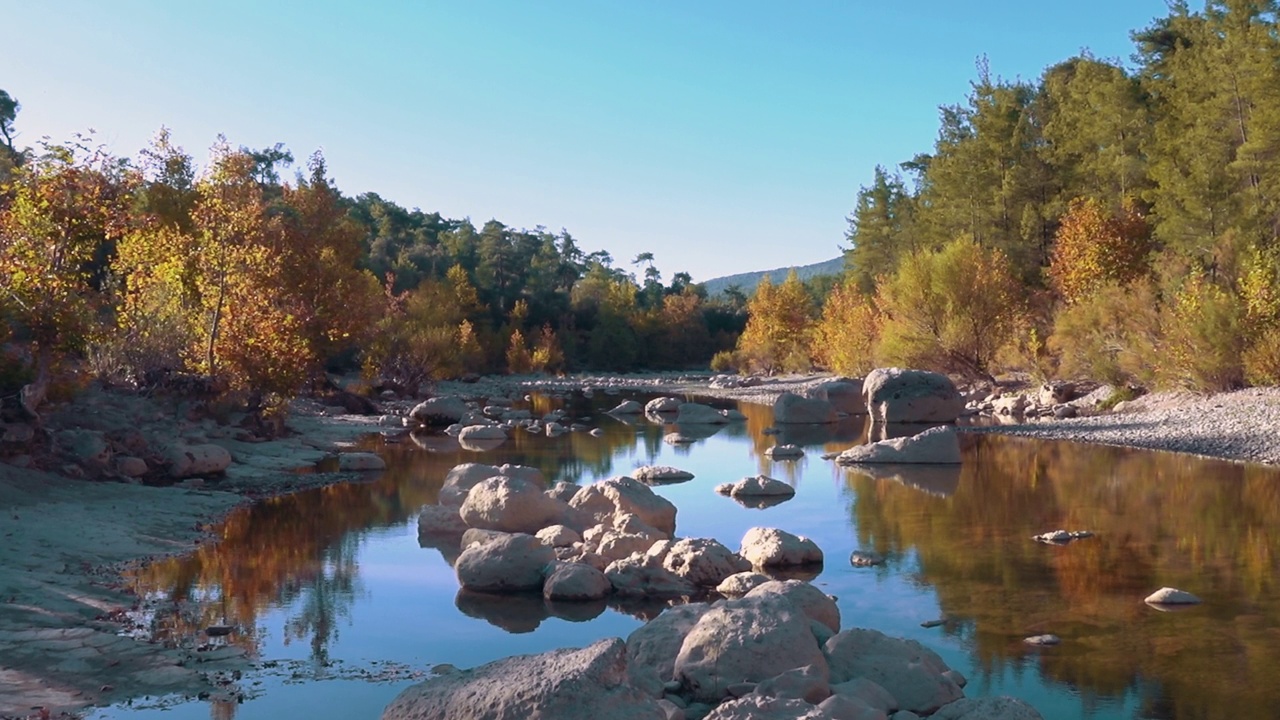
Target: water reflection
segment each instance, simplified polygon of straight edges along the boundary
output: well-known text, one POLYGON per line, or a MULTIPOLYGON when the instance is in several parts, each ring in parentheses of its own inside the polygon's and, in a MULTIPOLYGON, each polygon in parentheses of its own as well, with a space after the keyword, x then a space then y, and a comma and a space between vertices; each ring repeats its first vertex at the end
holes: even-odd
POLYGON ((1280 556, 1280 478, 1274 469, 1192 459, 1184 456, 978 436, 966 438, 966 461, 951 493, 924 492, 849 471, 846 482, 857 495, 851 511, 862 545, 896 558, 914 552, 919 580, 934 588, 941 608, 951 620, 946 632, 962 635, 986 678, 998 676, 1009 663, 1033 663, 1045 677, 1078 689, 1084 696, 1121 696, 1134 691, 1143 699, 1143 717, 1271 717, 1280 705, 1280 687, 1271 680, 1280 667, 1280 599, 1277 595, 1277 560, 1280 556), (1191 590, 1206 600, 1205 605, 1173 616, 1152 611, 1141 599, 1164 584, 1191 590), (1056 528, 1093 530, 1097 536, 1058 548, 1029 541, 1029 536, 1056 528), (1020 642, 1021 637, 1052 631, 1064 640, 1058 648, 1034 650, 1020 642))
MULTIPOLYGON (((1174 455, 962 434, 964 464, 958 467, 873 466, 845 469, 817 458, 874 436, 860 417, 825 426, 783 426, 780 436, 763 433, 773 423, 770 407, 740 405, 748 421, 709 428, 715 432, 678 451, 661 442, 675 425, 603 415, 619 399, 570 396, 560 401, 536 396, 530 406, 536 416, 560 407, 602 429, 601 438, 575 432, 553 438, 517 431, 496 451, 466 452, 449 436, 413 434, 413 441, 379 447, 390 468, 374 482, 335 486, 260 503, 229 517, 212 542, 188 557, 162 560, 137 571, 133 582, 140 592, 191 602, 192 611, 174 617, 162 635, 184 638, 211 624, 239 626, 233 641, 256 653, 264 643, 263 617, 285 608, 283 641, 300 645, 318 665, 328 663, 361 607, 378 602, 369 577, 405 574, 403 559, 370 569, 363 546, 387 542, 385 532, 413 526, 421 506, 435 503, 445 472, 459 462, 516 463, 540 467, 549 478, 581 482, 651 464, 674 464, 695 471, 695 481, 658 489, 678 503, 681 534, 717 533, 729 545, 750 525, 769 524, 814 536, 827 552, 827 566, 799 571, 863 613, 904 598, 912 612, 875 615, 878 627, 894 634, 920 633, 920 615, 941 612, 949 621, 917 637, 955 651, 947 659, 969 676, 974 693, 1011 692, 1037 703, 1057 702, 1045 717, 1225 718, 1275 716, 1280 690, 1271 680, 1280 666, 1280 473, 1273 469, 1214 462, 1174 455), (788 481, 800 492, 783 505, 746 510, 711 492, 713 485, 757 472, 788 481), (1181 613, 1156 613, 1141 600, 1164 584, 1195 592, 1206 604, 1181 613), (1059 528, 1094 531, 1097 536, 1059 547, 1032 542, 1031 535, 1059 528), (799 462, 773 462, 764 451, 783 442, 803 445, 807 456, 799 462), (886 557, 883 567, 854 569, 843 558, 859 547, 886 557), (1032 648, 1021 639, 1040 633, 1055 633, 1064 641, 1057 647, 1032 648)), ((529 639, 572 622, 593 628, 623 614, 644 620, 658 615, 668 603, 628 599, 597 603, 548 603, 539 596, 494 596, 459 591, 447 567, 407 592, 414 600, 448 606, 437 624, 482 626, 529 639)), ((418 563, 428 547, 434 567, 457 559, 458 537, 409 541, 418 563)), ((558 635, 541 641, 525 651, 566 644, 558 635)), ((466 644, 475 630, 456 631, 466 644)))

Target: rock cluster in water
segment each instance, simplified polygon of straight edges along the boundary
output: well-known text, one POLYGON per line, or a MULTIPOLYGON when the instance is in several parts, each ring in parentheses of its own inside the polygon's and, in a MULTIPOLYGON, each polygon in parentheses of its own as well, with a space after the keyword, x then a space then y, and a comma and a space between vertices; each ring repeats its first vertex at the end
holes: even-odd
MULTIPOLYGON (((606 598, 662 598, 676 601, 626 639, 605 639, 586 647, 509 658, 466 671, 451 671, 404 690, 384 711, 385 720, 429 718, 618 718, 642 720, 782 718, 911 720, 927 714, 956 720, 1040 718, 1031 707, 1010 698, 967 700, 963 696, 964 679, 924 645, 864 629, 843 629, 835 600, 804 580, 780 579, 779 571, 821 564, 824 554, 813 541, 773 527, 749 529, 736 552, 709 538, 676 538, 676 507, 633 477, 614 477, 579 488, 562 482, 550 487, 536 469, 513 465, 493 466, 469 463, 457 466, 445 478, 438 505, 425 507, 419 520, 420 536, 442 550, 454 541, 459 551, 454 564, 463 593, 498 593, 513 600, 538 589, 548 601, 590 603, 606 598)), ((778 492, 774 480, 757 476, 728 487, 725 492, 778 492)))

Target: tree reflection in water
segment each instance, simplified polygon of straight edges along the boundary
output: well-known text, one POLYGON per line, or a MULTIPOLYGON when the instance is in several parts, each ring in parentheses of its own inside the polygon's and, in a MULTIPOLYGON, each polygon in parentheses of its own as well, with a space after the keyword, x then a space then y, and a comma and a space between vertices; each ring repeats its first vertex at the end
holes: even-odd
POLYGON ((917 579, 933 588, 949 621, 945 630, 961 637, 987 680, 1006 669, 1036 665, 1045 676, 1079 690, 1087 710, 1093 698, 1115 698, 1136 691, 1143 700, 1142 717, 1212 718, 1273 716, 1280 704, 1280 686, 1273 681, 1280 666, 1280 597, 1277 575, 1280 552, 1280 474, 1275 469, 1196 459, 1188 456, 982 436, 965 437, 966 459, 953 494, 914 490, 909 469, 894 483, 848 470, 845 481, 857 495, 851 509, 860 543, 902 564, 908 556, 917 558, 917 579), (1205 605, 1176 615, 1155 612, 1141 599, 1164 584, 1191 590, 1206 600, 1205 605), (1029 536, 1056 528, 1093 530, 1098 536, 1059 548, 1032 542, 1029 536), (1036 652, 1020 639, 1047 631, 1063 638, 1062 646, 1036 652))

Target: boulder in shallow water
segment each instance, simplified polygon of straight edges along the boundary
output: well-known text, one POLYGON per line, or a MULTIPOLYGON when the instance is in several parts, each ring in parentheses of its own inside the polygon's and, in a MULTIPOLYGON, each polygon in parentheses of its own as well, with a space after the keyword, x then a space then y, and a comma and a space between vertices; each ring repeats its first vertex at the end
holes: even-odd
POLYGON ((686 538, 671 543, 664 557, 663 566, 668 570, 688 580, 696 585, 707 587, 715 587, 731 575, 750 570, 752 564, 714 539, 702 538, 686 538))
POLYGON ((947 427, 935 427, 914 436, 887 440, 854 447, 841 453, 836 459, 837 463, 843 465, 870 464, 958 464, 962 461, 958 438, 954 429, 947 427))
POLYGON ((718 410, 705 404, 695 403, 683 403, 678 406, 676 423, 680 425, 719 424, 724 424, 730 421, 718 410))
POLYGON ((820 548, 810 539, 774 528, 755 527, 748 530, 741 543, 739 554, 750 562, 756 568, 813 564, 823 562, 823 554, 820 548))
POLYGON ((947 673, 950 669, 937 654, 915 641, 893 638, 874 630, 851 629, 839 633, 825 643, 824 652, 828 659, 833 683, 843 683, 862 676, 878 684, 895 698, 900 708, 923 715, 931 714, 941 707, 963 697, 963 691, 947 673))
POLYGON ((781 394, 775 401, 773 408, 775 424, 824 424, 837 422, 838 416, 834 406, 826 400, 822 399, 806 398, 790 392, 781 394))
POLYGON ((563 523, 571 513, 568 505, 545 494, 539 486, 520 479, 498 476, 483 480, 471 489, 460 509, 461 518, 471 527, 511 532, 521 532, 533 534, 548 526, 563 523))
POLYGON ((869 373, 863 380, 863 394, 868 413, 874 422, 887 423, 916 422, 954 422, 964 410, 964 400, 950 379, 945 375, 928 371, 897 368, 880 368, 869 373))
POLYGON ((673 484, 690 480, 694 478, 694 473, 670 466, 643 466, 632 471, 631 477, 647 485, 673 484))
POLYGON ((578 601, 597 600, 608 596, 612 591, 612 586, 601 570, 589 565, 580 563, 563 563, 556 565, 547 577, 543 587, 543 596, 550 600, 578 601))
POLYGON ((454 566, 460 584, 465 589, 483 592, 510 592, 542 588, 545 568, 556 560, 554 550, 529 534, 511 534, 480 544, 470 546, 463 550, 454 566))
POLYGON ((407 688, 383 711, 382 720, 525 720, 538 718, 564 720, 666 720, 666 715, 655 698, 643 694, 627 682, 626 647, 620 638, 600 640, 587 648, 556 650, 540 654, 510 657, 472 669, 438 676, 407 688))
POLYGON ((1145 602, 1152 605, 1192 605, 1202 603, 1201 599, 1191 593, 1171 587, 1164 587, 1145 598, 1145 602))
POLYGON ((656 494, 647 486, 630 477, 614 477, 591 484, 578 490, 569 504, 597 522, 610 524, 615 514, 632 513, 643 522, 668 535, 674 534, 677 509, 671 502, 656 494))
POLYGON ((460 422, 471 410, 461 398, 450 396, 429 398, 411 409, 410 417, 425 425, 434 426, 446 426, 460 422))

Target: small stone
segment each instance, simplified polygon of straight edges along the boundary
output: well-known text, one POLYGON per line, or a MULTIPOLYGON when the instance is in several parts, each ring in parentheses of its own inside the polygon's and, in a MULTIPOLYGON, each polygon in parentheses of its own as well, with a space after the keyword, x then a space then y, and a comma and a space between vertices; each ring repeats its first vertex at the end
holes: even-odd
POLYGON ((1035 646, 1054 646, 1060 644, 1061 640, 1058 636, 1051 634, 1043 634, 1025 638, 1024 643, 1035 646))
POLYGON ((205 632, 207 636, 212 637, 226 636, 231 634, 234 630, 234 626, 224 625, 213 625, 206 628, 205 632))
POLYGON ((1189 605, 1198 604, 1202 602, 1198 597, 1188 592, 1169 587, 1164 587, 1145 598, 1145 602, 1152 605, 1189 605))
POLYGON ((885 563, 885 559, 882 555, 870 551, 856 550, 851 553, 850 558, 851 565, 855 567, 868 567, 881 565, 885 563))

